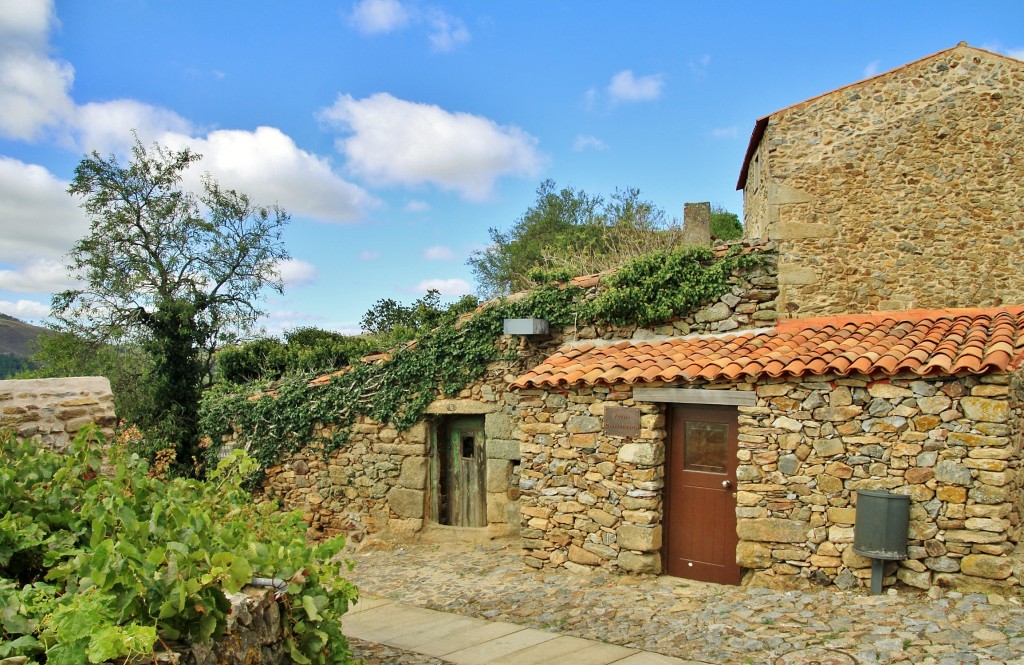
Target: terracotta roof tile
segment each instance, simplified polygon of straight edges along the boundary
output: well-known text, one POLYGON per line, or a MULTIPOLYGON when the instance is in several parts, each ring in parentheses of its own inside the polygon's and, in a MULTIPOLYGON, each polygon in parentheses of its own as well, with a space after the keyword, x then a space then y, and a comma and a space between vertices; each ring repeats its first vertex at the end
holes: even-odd
POLYGON ((728 379, 862 373, 892 375, 903 371, 920 375, 978 373, 1019 368, 1024 360, 1024 305, 989 308, 920 310, 781 321, 772 330, 711 337, 687 337, 653 341, 629 341, 600 345, 591 342, 564 347, 512 383, 514 387, 629 384, 647 382, 728 379))

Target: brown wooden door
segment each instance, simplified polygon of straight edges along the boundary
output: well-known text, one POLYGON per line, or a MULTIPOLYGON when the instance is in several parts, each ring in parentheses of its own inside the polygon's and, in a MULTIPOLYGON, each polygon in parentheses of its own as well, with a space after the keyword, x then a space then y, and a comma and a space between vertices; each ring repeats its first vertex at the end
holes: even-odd
POLYGON ((674 406, 670 411, 670 442, 667 464, 667 495, 666 518, 668 536, 665 567, 668 575, 725 584, 739 584, 740 569, 736 562, 737 535, 736 530, 736 514, 737 412, 735 406, 674 406))

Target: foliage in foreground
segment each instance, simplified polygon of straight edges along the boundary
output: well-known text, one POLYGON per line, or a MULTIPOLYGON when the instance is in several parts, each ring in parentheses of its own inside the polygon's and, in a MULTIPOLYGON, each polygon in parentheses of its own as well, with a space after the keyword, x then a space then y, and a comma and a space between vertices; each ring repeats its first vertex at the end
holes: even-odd
POLYGON ((78 665, 163 650, 169 642, 200 643, 223 636, 230 607, 224 593, 235 593, 255 576, 288 581, 287 644, 293 663, 348 663, 350 654, 340 630, 340 618, 356 595, 355 588, 341 577, 342 564, 329 561, 342 545, 340 538, 309 548, 304 538, 305 526, 298 514, 277 512, 271 504, 254 504, 251 495, 240 488, 242 478, 252 471, 252 462, 241 453, 228 457, 206 483, 184 479, 166 481, 151 477, 143 460, 112 450, 108 460, 114 473, 100 472, 102 437, 86 430, 64 456, 42 449, 35 442, 19 442, 9 431, 0 434, 0 659, 19 655, 47 665, 78 665))
POLYGON ((605 277, 605 288, 599 297, 589 300, 583 290, 570 284, 544 283, 519 299, 503 299, 489 304, 461 323, 453 318, 419 336, 415 343, 399 348, 384 363, 356 363, 332 377, 329 383, 309 384, 310 374, 289 375, 276 382, 257 382, 246 386, 220 385, 205 393, 201 410, 203 433, 214 442, 209 451, 215 453, 224 435, 244 431, 245 447, 263 469, 277 463, 282 456, 313 445, 326 454, 347 442, 351 427, 363 416, 405 431, 422 418, 425 408, 439 396, 452 397, 485 372, 489 363, 499 359, 503 318, 546 318, 553 328, 596 323, 645 326, 671 320, 721 296, 729 289, 729 280, 735 271, 751 268, 762 258, 733 251, 720 259, 707 247, 686 247, 675 251, 645 256, 624 266, 618 273, 605 277), (320 427, 330 427, 328 435, 320 427))

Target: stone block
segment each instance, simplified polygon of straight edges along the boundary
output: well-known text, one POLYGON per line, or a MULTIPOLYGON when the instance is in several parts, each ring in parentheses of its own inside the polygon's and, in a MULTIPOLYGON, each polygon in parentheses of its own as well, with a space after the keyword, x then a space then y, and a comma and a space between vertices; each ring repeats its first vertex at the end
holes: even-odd
POLYGON ((901 567, 897 572, 897 579, 909 586, 925 590, 931 589, 931 571, 915 571, 905 567, 901 567))
POLYGON ((568 560, 575 563, 587 566, 598 566, 603 560, 600 556, 579 547, 571 543, 568 549, 568 560))
POLYGON ((574 416, 569 418, 565 428, 571 434, 578 434, 599 432, 601 429, 601 420, 593 416, 574 416))
POLYGON ((998 423, 1006 423, 1009 412, 1009 403, 1004 399, 997 399, 969 396, 961 398, 960 407, 966 418, 975 421, 998 423))
POLYGON ((970 469, 957 462, 950 460, 942 460, 935 465, 935 479, 940 482, 955 485, 969 485, 972 481, 972 477, 970 469))
POLYGON ((508 490, 512 472, 513 465, 511 461, 499 459, 486 459, 486 487, 488 492, 504 492, 508 490))
POLYGON ((424 491, 400 487, 395 487, 388 494, 388 501, 391 509, 401 517, 406 518, 411 518, 422 519, 424 515, 424 491))
POLYGON ((652 553, 639 554, 628 551, 619 552, 616 562, 620 568, 626 571, 634 573, 651 574, 660 574, 662 570, 660 554, 656 552, 652 553))
POLYGON ((616 531, 616 540, 620 548, 648 552, 658 550, 662 543, 662 527, 658 525, 653 527, 622 525, 616 531))
POLYGON ((813 417, 818 421, 837 422, 846 422, 854 419, 863 413, 863 407, 856 405, 850 405, 846 406, 832 406, 815 409, 812 413, 813 417))
POLYGON ((509 520, 509 512, 508 508, 510 503, 507 492, 488 492, 486 496, 486 514, 488 523, 507 523, 509 520))
POLYGON ((834 507, 826 509, 829 520, 834 523, 845 524, 855 524, 856 512, 856 508, 845 508, 834 507))
POLYGON ((809 285, 818 283, 819 279, 817 272, 812 268, 807 268, 790 265, 780 265, 778 273, 778 283, 781 285, 809 285))
POLYGON ((821 457, 830 457, 845 452, 845 447, 841 439, 834 438, 832 439, 819 439, 813 442, 813 448, 816 454, 821 457))
POLYGON ((510 415, 500 412, 485 414, 484 421, 485 434, 488 440, 495 439, 511 439, 513 428, 513 421, 510 415))
POLYGON ((721 321, 727 319, 732 313, 731 309, 725 302, 718 302, 711 306, 695 312, 694 319, 697 323, 705 323, 721 321))
POLYGON ((983 554, 970 554, 962 558, 960 567, 963 574, 994 580, 1000 580, 1008 578, 1012 572, 1012 560, 1007 557, 995 556, 983 554))
POLYGON ((773 563, 772 552, 770 547, 762 543, 743 540, 738 543, 736 554, 736 562, 741 568, 762 569, 766 569, 773 563))
POLYGON ((421 490, 425 488, 429 463, 428 459, 424 457, 408 457, 402 463, 398 484, 404 488, 421 490))
POLYGON ((617 456, 618 461, 629 464, 634 464, 644 466, 654 466, 664 463, 664 445, 658 441, 652 443, 626 443, 620 449, 617 456))
POLYGON ((510 439, 487 439, 485 450, 487 458, 492 459, 507 459, 515 461, 522 459, 522 453, 518 441, 513 441, 510 439))
POLYGON ((891 383, 879 381, 868 386, 868 392, 871 397, 885 399, 900 399, 915 396, 912 390, 891 384, 891 383))
POLYGON ((737 533, 741 541, 767 542, 780 542, 797 543, 806 541, 809 524, 803 521, 779 518, 739 519, 737 526, 737 533))

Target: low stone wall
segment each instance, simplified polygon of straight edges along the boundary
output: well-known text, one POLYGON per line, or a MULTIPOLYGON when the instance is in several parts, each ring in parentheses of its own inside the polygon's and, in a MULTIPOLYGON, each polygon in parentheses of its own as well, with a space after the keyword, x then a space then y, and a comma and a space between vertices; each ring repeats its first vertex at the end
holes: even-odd
MULTIPOLYGON (((229 596, 231 608, 225 635, 217 642, 184 646, 174 643, 168 645, 172 651, 160 653, 140 659, 136 657, 127 660, 131 663, 147 662, 168 663, 176 665, 249 665, 256 663, 267 665, 283 665, 293 662, 285 645, 285 621, 287 609, 277 598, 273 589, 254 587, 244 587, 241 592, 229 596)), ((126 662, 122 659, 118 663, 126 662)))
POLYGON ((78 430, 90 423, 95 423, 108 438, 112 436, 116 420, 113 397, 109 382, 105 377, 76 377, 65 378, 0 381, 0 428, 11 428, 22 438, 38 440, 47 447, 60 451, 65 449, 78 430))

